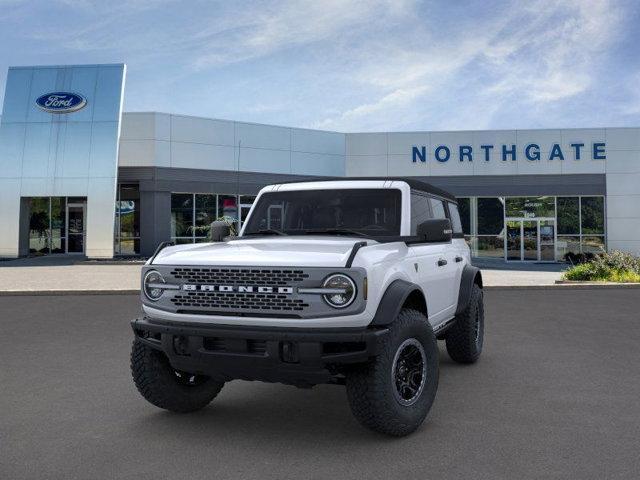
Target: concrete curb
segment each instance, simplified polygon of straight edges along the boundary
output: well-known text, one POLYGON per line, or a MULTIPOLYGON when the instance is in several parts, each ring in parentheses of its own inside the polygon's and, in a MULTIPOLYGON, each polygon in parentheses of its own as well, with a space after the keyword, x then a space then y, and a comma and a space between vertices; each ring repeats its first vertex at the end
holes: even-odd
POLYGON ((79 295, 137 295, 141 294, 139 289, 102 290, 91 289, 86 289, 84 290, 8 290, 0 291, 0 297, 5 296, 48 296, 79 295))
POLYGON ((557 285, 589 285, 606 286, 604 285, 612 286, 610 285, 619 286, 624 286, 639 287, 640 283, 636 282, 613 282, 591 281, 583 281, 561 280, 556 280, 555 283, 557 285))
MULTIPOLYGON (((605 289, 640 289, 640 283, 599 283, 579 282, 577 283, 562 283, 539 285, 492 285, 484 286, 484 290, 561 290, 565 289, 572 290, 605 289)), ((0 291, 0 297, 5 296, 52 296, 75 295, 140 295, 140 289, 117 289, 112 290, 106 289, 101 290, 95 289, 61 290, 50 290, 6 290, 0 291)))
POLYGON ((484 286, 485 290, 556 290, 561 290, 565 289, 569 290, 608 289, 622 288, 623 289, 635 289, 640 288, 640 283, 597 283, 581 282, 579 283, 559 283, 543 285, 522 285, 502 286, 498 285, 488 286, 484 286))

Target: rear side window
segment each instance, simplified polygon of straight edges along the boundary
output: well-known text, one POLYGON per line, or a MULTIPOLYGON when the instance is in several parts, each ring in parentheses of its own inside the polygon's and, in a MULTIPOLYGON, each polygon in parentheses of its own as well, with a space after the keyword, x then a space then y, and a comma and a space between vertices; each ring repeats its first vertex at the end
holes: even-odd
POLYGON ((452 226, 453 234, 462 234, 463 232, 462 224, 457 204, 448 203, 449 212, 452 226))
POLYGON ((432 213, 432 218, 439 219, 443 219, 447 218, 443 201, 438 199, 430 198, 431 209, 432 213))
POLYGON ((411 193, 411 230, 410 235, 417 235, 417 226, 421 223, 433 217, 431 211, 431 207, 429 202, 429 198, 423 195, 411 193))

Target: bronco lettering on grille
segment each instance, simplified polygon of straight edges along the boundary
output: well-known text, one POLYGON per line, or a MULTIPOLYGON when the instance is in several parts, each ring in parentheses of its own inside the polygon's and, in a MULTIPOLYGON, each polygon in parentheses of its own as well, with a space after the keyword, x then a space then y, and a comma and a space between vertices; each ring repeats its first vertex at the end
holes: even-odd
POLYGON ((184 284, 181 290, 188 291, 221 292, 224 293, 266 293, 289 294, 293 294, 294 290, 293 287, 283 286, 274 287, 272 286, 261 286, 241 285, 237 286, 231 285, 204 285, 184 284))

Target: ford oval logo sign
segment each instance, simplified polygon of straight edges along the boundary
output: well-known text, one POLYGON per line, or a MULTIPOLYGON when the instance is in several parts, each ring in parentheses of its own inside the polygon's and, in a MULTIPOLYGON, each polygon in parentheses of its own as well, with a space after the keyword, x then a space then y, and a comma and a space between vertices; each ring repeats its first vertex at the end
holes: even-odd
POLYGON ((52 93, 48 93, 37 98, 36 105, 42 110, 49 113, 62 114, 75 112, 85 107, 87 102, 86 98, 79 94, 67 92, 54 92, 52 93))

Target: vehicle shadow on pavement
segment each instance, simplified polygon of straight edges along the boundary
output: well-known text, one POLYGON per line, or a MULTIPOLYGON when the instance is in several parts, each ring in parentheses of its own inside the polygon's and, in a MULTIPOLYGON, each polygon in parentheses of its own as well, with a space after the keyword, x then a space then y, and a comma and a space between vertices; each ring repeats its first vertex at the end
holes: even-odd
MULTIPOLYGON (((352 444, 354 440, 379 444, 393 438, 370 431, 359 425, 350 413, 345 387, 333 385, 320 385, 307 390, 290 386, 257 382, 234 381, 226 384, 219 396, 206 409, 190 414, 177 414, 157 409, 144 404, 135 409, 140 413, 134 416, 136 422, 131 425, 131 431, 145 438, 160 436, 178 439, 188 436, 193 441, 213 444, 236 437, 244 443, 249 439, 271 441, 275 438, 294 438, 303 444, 297 444, 298 449, 308 440, 312 446, 322 442, 327 445, 352 444)), ((441 347, 440 358, 440 382, 454 370, 467 370, 469 376, 473 375, 473 367, 459 365, 450 360, 445 351, 441 347)), ((434 415, 432 411, 424 423, 414 435, 429 434, 430 420, 434 415)), ((441 410, 437 415, 443 415, 442 408, 447 408, 436 399, 433 410, 441 410)))

